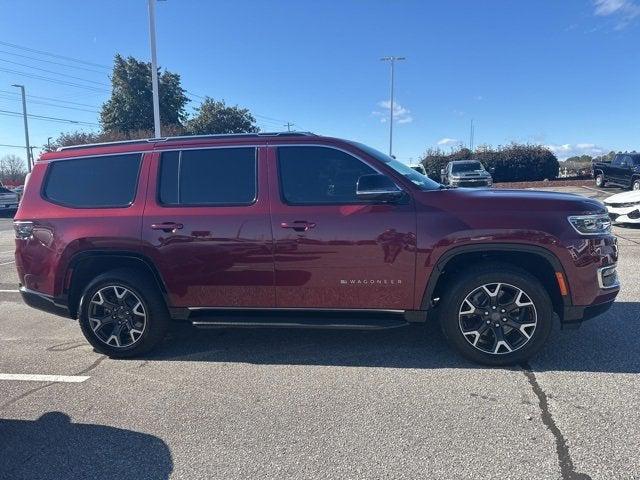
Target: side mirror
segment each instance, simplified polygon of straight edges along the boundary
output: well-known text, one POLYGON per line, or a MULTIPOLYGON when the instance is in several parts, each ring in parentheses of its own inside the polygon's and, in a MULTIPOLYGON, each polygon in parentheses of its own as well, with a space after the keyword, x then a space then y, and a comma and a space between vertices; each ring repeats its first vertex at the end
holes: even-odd
POLYGON ((371 174, 359 177, 356 189, 356 198, 364 200, 368 200, 391 201, 400 199, 404 194, 391 179, 384 175, 380 174, 371 174))
POLYGON ((495 167, 489 167, 488 171, 493 175, 495 172, 495 167))
POLYGON ((447 169, 443 168, 440 170, 440 174, 443 176, 447 175, 446 174, 446 170, 447 169))

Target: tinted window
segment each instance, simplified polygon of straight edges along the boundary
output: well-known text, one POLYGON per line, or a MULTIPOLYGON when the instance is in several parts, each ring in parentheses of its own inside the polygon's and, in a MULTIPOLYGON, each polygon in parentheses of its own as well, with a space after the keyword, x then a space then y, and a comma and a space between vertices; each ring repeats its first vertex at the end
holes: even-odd
POLYGON ((363 203, 356 196, 356 187, 359 176, 378 173, 358 159, 344 152, 330 148, 318 147, 280 147, 278 151, 278 160, 283 200, 291 204, 334 204, 363 203))
POLYGON ((632 155, 631 157, 633 165, 640 165, 640 155, 632 155))
POLYGON ((13 193, 12 191, 4 187, 1 187, 0 185, 0 193, 13 193))
POLYGON ((162 154, 158 195, 160 203, 176 205, 245 205, 253 203, 256 197, 256 148, 220 148, 201 150, 187 150, 180 152, 167 152, 162 154))
POLYGON ((81 208, 96 207, 122 207, 130 205, 134 201, 141 157, 140 153, 139 154, 115 155, 55 161, 49 165, 44 193, 45 197, 53 202, 68 206, 81 208))

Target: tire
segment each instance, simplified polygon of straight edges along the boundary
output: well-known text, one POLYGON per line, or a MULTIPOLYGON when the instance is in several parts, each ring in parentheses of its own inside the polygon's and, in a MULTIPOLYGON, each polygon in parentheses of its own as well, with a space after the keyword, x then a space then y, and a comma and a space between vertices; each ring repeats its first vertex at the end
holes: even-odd
POLYGON ((450 345, 466 358, 478 363, 494 366, 501 366, 517 364, 527 360, 540 350, 546 341, 552 329, 553 317, 553 307, 548 293, 537 279, 525 271, 507 264, 492 263, 473 267, 461 275, 452 279, 449 283, 440 308, 439 319, 443 333, 450 345), (509 304, 505 302, 516 299, 509 304))
POLYGON ((113 270, 97 276, 86 288, 81 297, 79 313, 79 321, 82 332, 90 344, 99 352, 114 358, 134 357, 149 352, 164 338, 170 323, 168 310, 154 278, 147 273, 132 269, 124 268, 113 270))
POLYGON ((595 178, 595 183, 596 187, 602 188, 606 187, 606 181, 604 175, 605 174, 598 174, 595 178))
POLYGON ((632 183, 632 190, 636 191, 640 191, 640 179, 634 179, 632 183))

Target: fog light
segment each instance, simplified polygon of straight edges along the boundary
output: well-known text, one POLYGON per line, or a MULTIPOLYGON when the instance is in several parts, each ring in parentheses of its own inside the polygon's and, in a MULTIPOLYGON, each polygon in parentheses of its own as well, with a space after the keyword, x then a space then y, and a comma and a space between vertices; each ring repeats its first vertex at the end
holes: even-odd
POLYGON ((637 209, 628 214, 627 213, 628 218, 633 219, 639 219, 640 217, 640 209, 637 209))
POLYGON ((617 287, 620 285, 617 273, 616 265, 600 268, 598 271, 598 279, 599 285, 601 289, 608 289, 617 287))

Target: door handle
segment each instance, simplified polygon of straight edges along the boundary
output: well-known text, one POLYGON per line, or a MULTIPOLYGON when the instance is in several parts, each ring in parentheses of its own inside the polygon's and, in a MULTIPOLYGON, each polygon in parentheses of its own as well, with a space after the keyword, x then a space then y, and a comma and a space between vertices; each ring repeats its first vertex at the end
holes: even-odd
POLYGON ((151 224, 151 228, 155 230, 161 230, 167 233, 175 232, 175 231, 183 228, 183 224, 174 222, 162 222, 164 223, 155 224, 157 223, 151 224))
POLYGON ((290 223, 288 222, 281 222, 280 226, 283 228, 292 229, 299 232, 307 231, 312 228, 316 228, 316 223, 304 221, 295 221, 290 223))

